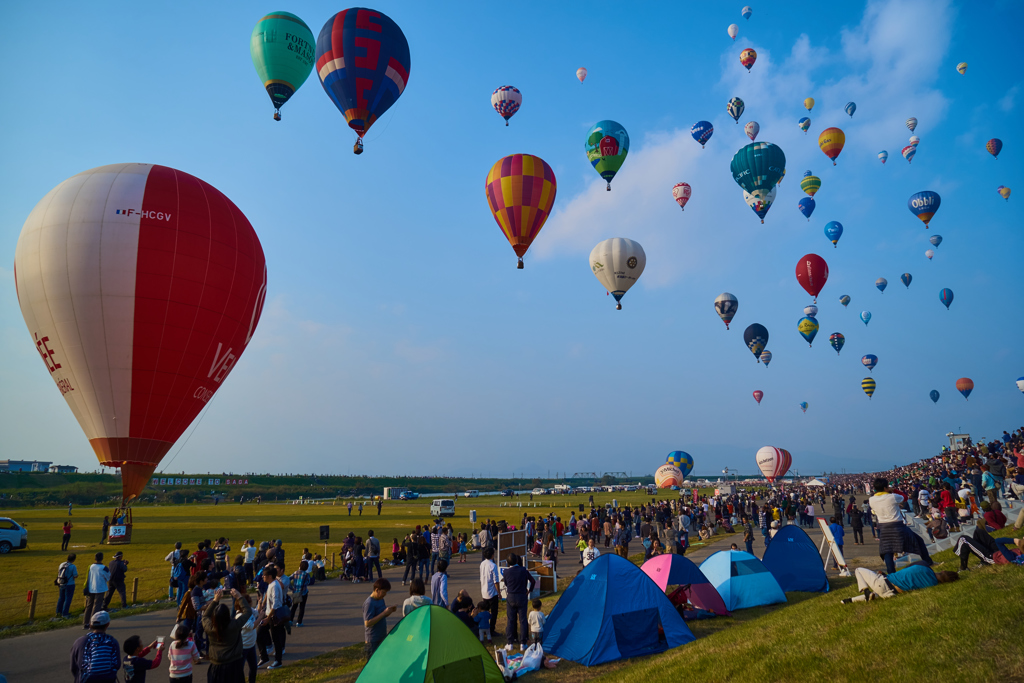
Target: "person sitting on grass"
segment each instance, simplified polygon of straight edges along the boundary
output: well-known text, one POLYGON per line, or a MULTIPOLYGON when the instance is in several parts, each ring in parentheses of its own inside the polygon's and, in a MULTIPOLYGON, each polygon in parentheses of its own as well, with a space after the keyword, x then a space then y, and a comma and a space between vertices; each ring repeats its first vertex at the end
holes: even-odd
POLYGON ((879 598, 885 599, 894 597, 898 594, 933 586, 942 583, 948 583, 958 580, 959 576, 956 572, 948 571, 936 572, 923 563, 914 563, 906 568, 887 575, 862 567, 855 568, 855 574, 861 594, 850 598, 841 599, 841 605, 872 600, 879 598))
POLYGON ((1004 528, 1007 522, 1007 518, 1002 512, 1002 508, 1000 503, 997 501, 990 504, 990 509, 984 513, 984 519, 986 531, 990 532, 1004 528))
POLYGON ((126 683, 146 683, 146 671, 157 668, 160 664, 162 651, 156 640, 148 646, 143 647, 139 635, 132 635, 124 641, 123 648, 126 655, 123 662, 123 667, 126 683), (157 653, 153 660, 143 658, 156 647, 157 653))

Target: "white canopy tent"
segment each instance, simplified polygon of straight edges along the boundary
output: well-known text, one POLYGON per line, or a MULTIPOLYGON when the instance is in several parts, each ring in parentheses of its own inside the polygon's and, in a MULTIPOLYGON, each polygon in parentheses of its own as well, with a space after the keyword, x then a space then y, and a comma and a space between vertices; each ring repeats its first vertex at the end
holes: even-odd
POLYGON ((806 483, 807 486, 824 487, 826 484, 818 479, 816 478, 806 483))

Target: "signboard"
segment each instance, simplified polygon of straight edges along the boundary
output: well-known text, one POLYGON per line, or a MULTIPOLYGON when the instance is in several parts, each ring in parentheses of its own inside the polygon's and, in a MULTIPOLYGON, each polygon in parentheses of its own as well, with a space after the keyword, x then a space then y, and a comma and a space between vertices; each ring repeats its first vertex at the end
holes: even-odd
POLYGON ((527 538, 525 530, 517 530, 497 534, 497 555, 494 559, 499 566, 503 562, 507 561, 509 555, 514 553, 520 557, 525 562, 527 551, 527 538))
POLYGON ((130 543, 131 538, 130 527, 127 525, 110 525, 108 532, 108 543, 113 545, 130 543))
POLYGON ((329 525, 321 525, 319 528, 319 540, 324 541, 329 540, 329 525))
POLYGON ((819 554, 825 550, 826 544, 829 549, 823 560, 827 567, 830 555, 833 557, 840 568, 840 576, 847 577, 851 575, 844 557, 841 551, 836 543, 833 535, 825 518, 821 517, 815 517, 823 534, 823 538, 821 546, 819 549, 819 554))

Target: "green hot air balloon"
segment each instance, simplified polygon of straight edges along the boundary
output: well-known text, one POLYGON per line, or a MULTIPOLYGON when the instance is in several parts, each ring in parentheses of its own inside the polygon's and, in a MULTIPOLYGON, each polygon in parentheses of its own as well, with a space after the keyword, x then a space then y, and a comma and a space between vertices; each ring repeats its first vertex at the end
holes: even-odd
POLYGON ((588 133, 585 148, 587 157, 594 168, 607 183, 607 191, 611 190, 610 183, 625 161, 629 148, 629 135, 621 124, 611 120, 602 120, 593 126, 588 133))
POLYGON ((309 27, 298 17, 291 13, 280 11, 266 15, 256 25, 251 36, 250 49, 253 63, 275 108, 274 120, 281 121, 280 109, 306 80, 313 66, 315 50, 315 40, 309 27))
POLYGON ((768 142, 754 142, 743 147, 734 155, 730 167, 735 181, 746 192, 745 199, 748 195, 761 203, 761 209, 766 213, 774 199, 773 189, 785 173, 786 163, 785 153, 778 146, 768 142))

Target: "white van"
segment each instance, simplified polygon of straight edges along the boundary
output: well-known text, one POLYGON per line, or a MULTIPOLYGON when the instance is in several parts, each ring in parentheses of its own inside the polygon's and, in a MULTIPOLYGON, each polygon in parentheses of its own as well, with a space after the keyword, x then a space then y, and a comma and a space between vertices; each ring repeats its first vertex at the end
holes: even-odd
POLYGON ((464 494, 465 499, 466 498, 475 498, 480 496, 480 494, 478 490, 467 490, 464 494))
POLYGON ((0 517, 0 554, 7 554, 13 549, 23 549, 27 548, 27 541, 28 533, 27 529, 10 518, 0 517))
POLYGON ((433 518, 455 515, 455 501, 452 499, 434 499, 430 508, 430 513, 433 518))

